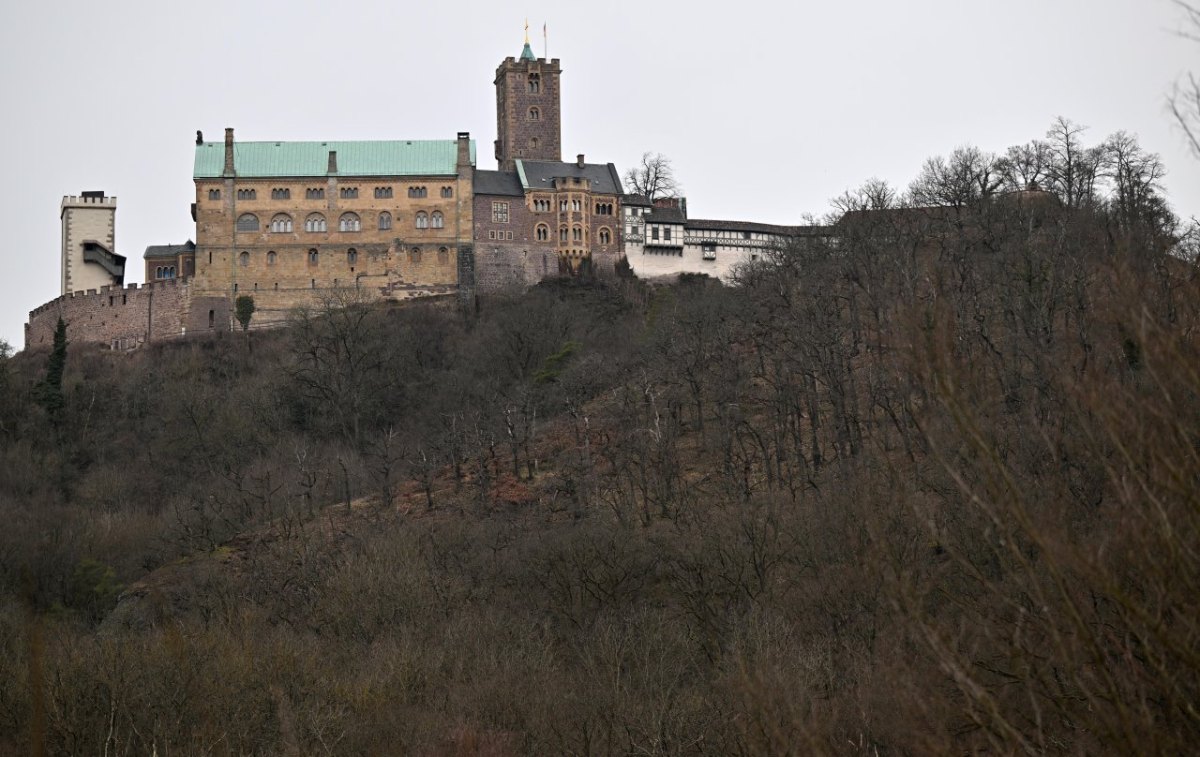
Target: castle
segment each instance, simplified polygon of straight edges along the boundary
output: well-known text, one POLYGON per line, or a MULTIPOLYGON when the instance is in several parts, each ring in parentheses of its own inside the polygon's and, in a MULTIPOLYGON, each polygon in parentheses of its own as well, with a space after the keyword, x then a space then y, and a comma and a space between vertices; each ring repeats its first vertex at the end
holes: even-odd
POLYGON ((623 255, 637 274, 650 277, 696 271, 727 279, 736 263, 756 258, 761 250, 815 229, 739 222, 689 220, 681 197, 655 201, 626 193, 614 164, 561 160, 560 60, 534 57, 527 38, 520 56, 504 59, 496 70, 497 117, 496 170, 477 169, 475 144, 466 131, 452 139, 337 142, 239 142, 230 128, 220 142, 207 141, 197 132, 193 173, 195 242, 148 247, 143 255, 146 285, 124 285, 125 258, 115 253, 115 199, 96 191, 62 199, 62 296, 32 311, 25 333, 27 348, 49 344, 58 318, 66 320, 69 340, 99 342, 119 350, 195 332, 230 329, 237 297, 254 297, 256 326, 269 326, 334 290, 352 288, 373 299, 392 300, 455 294, 469 300, 475 293, 527 287, 548 276, 569 275, 586 266, 605 276, 623 255))

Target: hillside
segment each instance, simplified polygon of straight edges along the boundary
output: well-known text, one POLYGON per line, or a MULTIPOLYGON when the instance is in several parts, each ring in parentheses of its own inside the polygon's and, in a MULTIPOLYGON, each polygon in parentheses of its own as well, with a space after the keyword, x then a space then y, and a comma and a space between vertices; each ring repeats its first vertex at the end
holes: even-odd
POLYGON ((43 742, 51 753, 373 754, 1187 752, 1199 736, 1200 660, 1199 352, 1200 300, 1194 266, 1166 252, 1176 238, 1103 205, 1084 209, 1027 196, 928 211, 867 211, 847 217, 836 241, 777 251, 726 288, 698 278, 654 289, 635 280, 546 282, 518 298, 485 300, 470 314, 432 303, 383 310, 345 298, 297 315, 289 328, 162 344, 124 355, 68 344, 59 391, 50 352, 25 353, 0 362, 0 598, 0 753, 22 753, 43 742))

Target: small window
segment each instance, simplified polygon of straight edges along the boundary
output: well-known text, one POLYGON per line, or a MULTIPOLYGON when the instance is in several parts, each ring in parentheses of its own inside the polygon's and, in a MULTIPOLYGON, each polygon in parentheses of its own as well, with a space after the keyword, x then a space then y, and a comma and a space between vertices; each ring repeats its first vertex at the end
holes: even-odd
POLYGON ((531 107, 528 112, 528 119, 531 121, 540 121, 540 110, 536 107, 531 107))
POLYGON ((549 230, 547 226, 543 224, 539 224, 536 228, 536 239, 539 241, 547 241, 549 236, 549 230))
POLYGON ((243 267, 247 267, 249 263, 250 257, 249 253, 246 251, 244 251, 239 254, 239 265, 243 267))
POLYGON ((582 203, 580 199, 575 199, 571 201, 572 206, 572 210, 576 212, 582 212, 582 203))
POLYGON ((423 198, 427 197, 427 188, 423 186, 414 186, 408 188, 408 196, 411 198, 423 198))
POLYGON ((361 221, 359 216, 354 213, 344 213, 339 220, 339 231, 344 232, 356 232, 361 231, 361 221))
POLYGON ((664 241, 670 241, 672 237, 672 230, 669 226, 663 228, 663 237, 664 241))
POLYGON ((289 233, 293 231, 293 220, 288 214, 278 214, 272 218, 270 229, 271 233, 289 233))
POLYGON ((449 263, 449 253, 448 248, 444 247, 440 247, 438 253, 438 263, 441 265, 445 265, 449 263))
POLYGON ((348 265, 352 266, 356 265, 358 255, 357 251, 353 247, 347 251, 347 261, 348 265))
POLYGON ((441 187, 441 198, 453 198, 453 187, 447 186, 441 187))
POLYGON ((267 265, 271 266, 275 265, 276 261, 276 251, 269 251, 267 254, 267 265))
POLYGON ((428 215, 424 211, 420 211, 415 216, 414 221, 416 229, 427 229, 429 225, 428 215))
POLYGON ((259 221, 256 215, 247 213, 239 216, 236 223, 236 230, 239 232, 252 232, 260 230, 259 221))
POLYGON ((340 195, 341 199, 358 199, 358 187, 342 187, 340 190, 340 195))
POLYGON ((540 74, 534 73, 528 74, 528 92, 534 94, 540 93, 540 74))
POLYGON ((583 239, 582 229, 576 227, 572 229, 572 237, 573 241, 579 242, 583 239))
POLYGON ((509 223, 509 202, 492 202, 492 221, 495 223, 509 223))
POLYGON ((210 329, 215 327, 215 310, 210 309, 208 312, 208 324, 210 329))
POLYGON ((539 146, 539 139, 536 137, 532 137, 529 141, 529 146, 532 150, 536 150, 539 146))
POLYGON ((322 200, 325 196, 323 188, 308 188, 306 191, 306 199, 311 200, 322 200))
POLYGON ((388 212, 384 211, 379 214, 378 219, 378 230, 390 230, 392 227, 392 215, 388 212))
POLYGON ((608 228, 602 228, 599 233, 599 240, 601 244, 606 245, 610 244, 611 240, 611 234, 608 228))
POLYGON ((551 208, 550 200, 546 199, 535 199, 533 203, 535 212, 549 212, 551 208))
POLYGON ((410 262, 417 264, 421 263, 422 257, 422 253, 420 247, 413 247, 410 252, 410 262))
POLYGON ((444 228, 444 215, 439 211, 433 211, 431 215, 431 228, 438 229, 444 228))
POLYGON ((305 232, 323 232, 327 231, 327 223, 325 217, 319 213, 309 214, 305 221, 305 232))
POLYGON ((659 226, 651 226, 651 240, 659 240, 660 236, 659 231, 659 226))
POLYGON ((559 201, 559 212, 566 212, 568 209, 568 201, 564 199, 559 201))
POLYGON ((567 228, 563 227, 564 228, 560 228, 559 239, 560 237, 560 242, 567 242, 568 238, 569 232, 567 228))
POLYGON ((393 197, 393 188, 389 186, 387 187, 376 187, 374 191, 374 195, 376 199, 389 199, 393 197))
POLYGON ((286 200, 290 199, 290 188, 273 188, 271 194, 273 200, 286 200))
POLYGON ((310 249, 308 253, 308 264, 314 266, 319 264, 319 253, 317 249, 310 249))
POLYGON ((208 189, 208 199, 211 201, 215 201, 220 200, 221 196, 221 191, 218 189, 208 189))
POLYGON ((236 194, 237 200, 256 200, 256 190, 252 189, 239 189, 236 194))

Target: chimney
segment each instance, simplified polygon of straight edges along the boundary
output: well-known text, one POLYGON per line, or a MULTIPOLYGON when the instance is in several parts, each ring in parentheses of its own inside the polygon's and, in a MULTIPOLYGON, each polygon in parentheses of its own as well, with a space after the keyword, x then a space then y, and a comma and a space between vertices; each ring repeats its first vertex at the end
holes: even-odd
POLYGON ((337 160, 337 152, 334 150, 330 150, 328 154, 328 165, 327 172, 332 175, 338 173, 337 160))
POLYGON ((470 166, 470 137, 469 132, 457 132, 457 167, 470 166))
POLYGON ((584 168, 585 164, 585 154, 577 154, 577 166, 580 168, 584 168))
POLYGON ((233 128, 225 128, 224 166, 223 176, 230 177, 235 176, 234 155, 234 132, 233 128))
POLYGON ((196 130, 196 145, 203 145, 203 136, 201 130, 196 130))

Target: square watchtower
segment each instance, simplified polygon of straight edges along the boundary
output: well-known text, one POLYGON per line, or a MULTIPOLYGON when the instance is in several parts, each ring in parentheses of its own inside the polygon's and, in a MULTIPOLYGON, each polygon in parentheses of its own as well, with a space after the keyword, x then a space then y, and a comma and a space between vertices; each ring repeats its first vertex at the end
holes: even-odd
POLYGON ((561 71, 559 59, 535 58, 527 40, 519 58, 506 58, 497 69, 495 81, 497 93, 497 139, 495 145, 496 158, 501 171, 514 170, 516 159, 528 160, 561 161, 560 78, 561 71))

